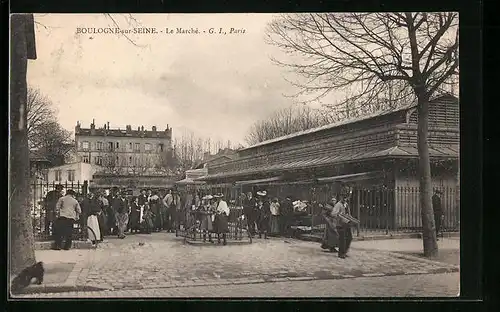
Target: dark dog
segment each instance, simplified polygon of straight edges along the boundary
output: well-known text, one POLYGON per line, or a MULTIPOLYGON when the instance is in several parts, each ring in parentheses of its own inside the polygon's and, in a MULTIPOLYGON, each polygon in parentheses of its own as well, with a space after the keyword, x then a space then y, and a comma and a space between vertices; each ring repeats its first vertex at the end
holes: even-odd
POLYGON ((43 262, 38 262, 33 265, 22 270, 13 280, 11 284, 11 289, 13 293, 18 292, 30 285, 33 278, 35 278, 35 282, 39 285, 43 283, 44 271, 43 262))

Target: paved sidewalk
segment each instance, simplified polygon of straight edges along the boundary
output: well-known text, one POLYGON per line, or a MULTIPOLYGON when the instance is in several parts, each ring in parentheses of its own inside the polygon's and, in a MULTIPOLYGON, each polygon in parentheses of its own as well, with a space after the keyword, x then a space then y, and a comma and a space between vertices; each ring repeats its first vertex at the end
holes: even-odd
MULTIPOLYGON (((434 274, 459 271, 457 265, 433 261, 406 254, 395 253, 391 245, 378 241, 375 246, 370 242, 376 250, 364 250, 370 246, 354 243, 347 259, 341 259, 335 254, 322 251, 317 243, 291 239, 273 238, 268 240, 256 239, 252 245, 220 246, 195 246, 183 244, 183 240, 168 233, 157 233, 150 235, 132 235, 123 240, 110 238, 93 250, 77 250, 61 251, 45 250, 36 252, 37 260, 45 262, 46 267, 71 267, 67 264, 74 264, 71 272, 60 270, 58 282, 50 285, 49 278, 38 292, 57 292, 54 287, 60 287, 59 291, 78 290, 131 290, 201 286, 208 287, 220 285, 263 284, 274 282, 288 282, 320 280, 337 280, 364 277, 407 275, 434 274), (66 280, 61 283, 64 278, 63 274, 67 275, 66 280)), ((392 239, 396 246, 405 244, 392 239)))
MULTIPOLYGON (((422 239, 389 239, 387 240, 357 241, 352 243, 353 248, 368 250, 373 250, 395 252, 419 257, 423 257, 423 244, 422 239)), ((437 257, 431 260, 443 262, 459 266, 460 264, 460 237, 445 237, 439 239, 438 244, 439 251, 437 257)))
POLYGON ((264 297, 279 298, 324 297, 354 297, 358 298, 367 297, 456 297, 459 293, 459 273, 444 274, 409 276, 405 275, 384 277, 367 277, 338 280, 330 280, 292 281, 260 284, 240 284, 205 286, 199 287, 194 286, 170 288, 157 288, 133 290, 78 292, 26 295, 20 297, 24 299, 34 298, 38 299, 61 298, 75 298, 79 299, 90 298, 122 298, 126 297, 139 298, 221 298, 225 297, 252 298, 264 297))

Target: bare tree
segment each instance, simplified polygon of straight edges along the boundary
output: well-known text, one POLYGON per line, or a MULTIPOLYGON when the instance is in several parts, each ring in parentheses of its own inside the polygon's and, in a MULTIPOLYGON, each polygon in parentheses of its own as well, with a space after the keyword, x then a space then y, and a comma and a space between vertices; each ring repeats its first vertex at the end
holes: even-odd
POLYGON ((42 94, 40 90, 32 87, 28 87, 27 98, 27 115, 28 121, 27 125, 28 129, 28 137, 29 141, 33 140, 32 135, 37 132, 37 128, 44 124, 44 123, 48 121, 52 121, 56 120, 55 113, 51 100, 46 96, 42 94))
POLYGON ((278 64, 292 69, 304 79, 292 83, 300 89, 297 95, 310 95, 315 101, 334 91, 344 91, 348 88, 355 93, 345 100, 354 102, 355 108, 375 103, 378 95, 391 89, 392 100, 408 102, 416 100, 418 113, 418 140, 420 187, 422 214, 424 255, 435 256, 438 252, 431 200, 431 174, 428 143, 428 128, 429 102, 432 97, 443 90, 459 72, 458 54, 458 13, 356 13, 328 14, 308 14, 284 15, 272 22, 269 26, 268 41, 286 51, 306 57, 303 63, 286 62, 274 60, 278 64))
POLYGON ((9 152, 9 232, 10 236, 9 257, 9 274, 16 274, 26 267, 35 264, 34 242, 30 204, 30 171, 28 137, 27 92, 27 73, 28 59, 36 59, 34 20, 32 14, 12 14, 10 21, 11 25, 10 84, 10 118, 9 131, 10 137, 9 152))
POLYGON ((51 163, 51 164, 55 166, 64 164, 65 157, 68 152, 74 145, 71 132, 66 130, 55 120, 44 120, 32 129, 30 144, 30 148, 36 148, 41 150, 51 163))
POLYGON ((276 111, 266 119, 257 122, 252 125, 246 137, 247 143, 251 145, 267 140, 286 135, 296 132, 309 129, 331 123, 334 119, 324 114, 321 110, 313 109, 308 106, 300 105, 296 105, 276 111))

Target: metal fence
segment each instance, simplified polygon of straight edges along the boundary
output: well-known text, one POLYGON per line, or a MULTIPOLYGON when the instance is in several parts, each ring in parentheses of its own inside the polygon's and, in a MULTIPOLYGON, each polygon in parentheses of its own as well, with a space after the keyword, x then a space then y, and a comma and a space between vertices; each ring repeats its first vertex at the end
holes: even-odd
MULTIPOLYGON (((67 182, 62 184, 53 182, 51 183, 44 181, 35 181, 31 183, 31 213, 34 237, 36 241, 46 241, 52 239, 52 221, 53 217, 47 213, 47 206, 55 203, 46 202, 46 198, 48 193, 56 190, 56 185, 61 185, 63 188, 62 193, 70 189, 76 192, 78 198, 87 193, 87 182, 67 182)), ((83 231, 79 222, 76 222, 74 226, 74 233, 73 240, 82 240, 86 239, 87 231, 83 231)))
MULTIPOLYGON (((379 234, 401 233, 408 232, 422 232, 422 219, 420 201, 420 193, 419 188, 413 187, 400 187, 393 189, 384 188, 364 189, 355 189, 350 195, 348 199, 350 213, 360 221, 359 227, 357 229, 357 235, 365 235, 370 233, 379 234)), ((458 193, 456 188, 446 187, 441 188, 435 188, 443 193, 439 195, 444 218, 441 224, 441 231, 459 231, 460 226, 458 193)), ((313 208, 311 215, 311 226, 313 231, 322 231, 326 226, 319 210, 313 208)))
MULTIPOLYGON (((243 217, 242 219, 243 211, 241 208, 230 208, 230 214, 228 220, 228 225, 229 231, 226 235, 227 241, 245 241, 252 244, 252 240, 251 236, 247 230, 247 225, 246 221, 243 217)), ((202 240, 202 234, 198 226, 199 224, 196 222, 197 218, 194 214, 192 217, 184 229, 177 231, 177 235, 185 238, 185 240, 194 241, 198 240, 198 241, 202 240)), ((217 240, 215 235, 215 240, 217 240)))

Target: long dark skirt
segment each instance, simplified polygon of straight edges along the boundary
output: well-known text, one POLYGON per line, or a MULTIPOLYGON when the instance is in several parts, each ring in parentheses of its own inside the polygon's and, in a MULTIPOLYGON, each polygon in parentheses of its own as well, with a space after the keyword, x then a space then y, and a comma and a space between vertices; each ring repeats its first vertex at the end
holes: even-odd
POLYGON ((107 218, 104 212, 102 212, 98 215, 98 219, 101 235, 101 239, 107 232, 107 218))
MULTIPOLYGON (((116 229, 116 216, 114 211, 112 208, 108 208, 107 211, 107 231, 110 232, 111 230, 112 229, 116 229)), ((110 234, 112 233, 108 233, 110 234)))
POLYGON ((324 233, 322 242, 322 246, 329 249, 333 248, 337 248, 339 244, 339 234, 336 228, 334 228, 330 225, 327 222, 326 227, 324 233))
POLYGON ((258 232, 261 233, 268 233, 270 230, 270 216, 265 214, 261 214, 258 219, 257 225, 258 227, 258 232))
POLYGON ((208 214, 201 214, 201 224, 200 229, 203 231, 211 232, 213 231, 213 227, 212 216, 208 214))
POLYGON ((162 229, 163 227, 163 216, 161 212, 162 211, 158 211, 158 212, 154 214, 154 228, 157 229, 162 229))
POLYGON ((140 230, 140 211, 132 211, 130 214, 129 225, 130 223, 130 228, 133 232, 134 231, 140 230))
POLYGON ((215 220, 213 228, 214 228, 214 232, 220 234, 229 232, 228 221, 228 217, 224 215, 220 214, 215 216, 215 220))
POLYGON ((275 215, 271 215, 270 222, 270 233, 273 234, 279 234, 280 232, 279 220, 279 216, 275 215))

